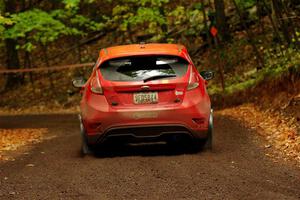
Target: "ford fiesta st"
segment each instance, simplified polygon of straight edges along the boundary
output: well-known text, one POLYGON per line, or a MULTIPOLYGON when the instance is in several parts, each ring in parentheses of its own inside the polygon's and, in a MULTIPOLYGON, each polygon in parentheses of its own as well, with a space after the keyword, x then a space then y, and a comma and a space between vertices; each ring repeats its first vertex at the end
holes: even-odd
POLYGON ((117 141, 125 143, 150 142, 158 142, 163 141, 175 144, 179 141, 188 138, 192 145, 199 147, 205 145, 210 149, 212 144, 213 116, 210 99, 206 90, 207 80, 213 78, 213 72, 207 71, 198 72, 191 59, 185 47, 181 45, 169 44, 133 44, 106 48, 101 50, 98 59, 88 80, 86 81, 82 78, 77 78, 73 80, 73 85, 81 89, 82 97, 80 105, 81 110, 80 119, 80 123, 82 138, 82 152, 86 154, 94 147, 99 146, 109 141, 117 141))

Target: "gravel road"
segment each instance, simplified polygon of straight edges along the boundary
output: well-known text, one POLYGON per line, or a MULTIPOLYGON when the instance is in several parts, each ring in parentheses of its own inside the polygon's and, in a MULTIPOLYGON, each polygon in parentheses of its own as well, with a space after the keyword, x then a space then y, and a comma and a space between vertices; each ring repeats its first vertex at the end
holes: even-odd
POLYGON ((242 126, 238 122, 224 116, 215 116, 215 131, 214 152, 204 151, 194 154, 190 154, 181 149, 175 151, 164 144, 135 146, 114 149, 111 153, 100 156, 91 156, 81 157, 79 152, 80 146, 79 126, 76 115, 38 115, 34 116, 0 116, 0 128, 49 128, 49 134, 56 137, 35 145, 33 149, 27 154, 17 157, 15 161, 0 162, 0 199, 108 199, 219 199, 300 199, 300 169, 289 163, 283 162, 274 162, 264 154, 269 150, 262 147, 260 139, 256 134, 242 126))

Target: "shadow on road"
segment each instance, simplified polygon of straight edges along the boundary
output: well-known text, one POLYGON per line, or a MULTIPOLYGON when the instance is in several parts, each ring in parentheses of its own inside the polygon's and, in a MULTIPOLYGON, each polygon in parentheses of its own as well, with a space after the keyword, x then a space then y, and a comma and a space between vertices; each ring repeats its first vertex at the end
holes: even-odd
MULTIPOLYGON (((45 141, 39 146, 48 149, 58 150, 63 156, 69 155, 70 152, 76 152, 76 147, 80 153, 75 153, 75 157, 84 157, 80 151, 80 139, 78 118, 76 114, 45 114, 43 115, 30 115, 8 116, 0 116, 0 128, 8 129, 25 128, 49 128, 49 135, 55 135, 57 139, 45 141)), ((174 156, 176 155, 202 153, 203 151, 200 147, 194 148, 190 142, 186 141, 183 143, 170 145, 164 142, 156 143, 148 143, 130 144, 112 143, 108 144, 103 148, 97 148, 93 156, 96 158, 102 158, 138 156, 174 156)))
POLYGON ((95 150, 93 155, 97 158, 116 157, 138 156, 172 156, 184 154, 194 154, 203 152, 204 150, 197 148, 198 149, 192 148, 188 144, 176 145, 177 146, 169 145, 163 142, 159 143, 147 143, 133 144, 115 145, 111 145, 111 146, 95 150))

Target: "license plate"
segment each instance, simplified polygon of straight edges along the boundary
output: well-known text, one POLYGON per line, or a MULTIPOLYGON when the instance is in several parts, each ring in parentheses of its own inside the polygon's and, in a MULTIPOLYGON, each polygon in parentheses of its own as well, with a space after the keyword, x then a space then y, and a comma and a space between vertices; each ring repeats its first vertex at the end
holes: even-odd
POLYGON ((146 92, 148 93, 142 92, 144 93, 134 93, 133 100, 135 104, 154 104, 158 102, 158 93, 156 92, 146 92))

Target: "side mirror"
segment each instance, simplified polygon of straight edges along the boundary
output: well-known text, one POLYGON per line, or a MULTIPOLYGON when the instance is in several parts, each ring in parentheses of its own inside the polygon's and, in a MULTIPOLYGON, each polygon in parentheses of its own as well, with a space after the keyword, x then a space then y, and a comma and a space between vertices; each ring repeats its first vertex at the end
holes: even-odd
POLYGON ((214 72, 212 71, 204 71, 200 72, 200 74, 204 79, 205 80, 207 81, 213 79, 214 77, 214 72))
POLYGON ((84 78, 82 77, 78 77, 72 80, 72 85, 76 88, 83 88, 84 87, 86 82, 84 78))

